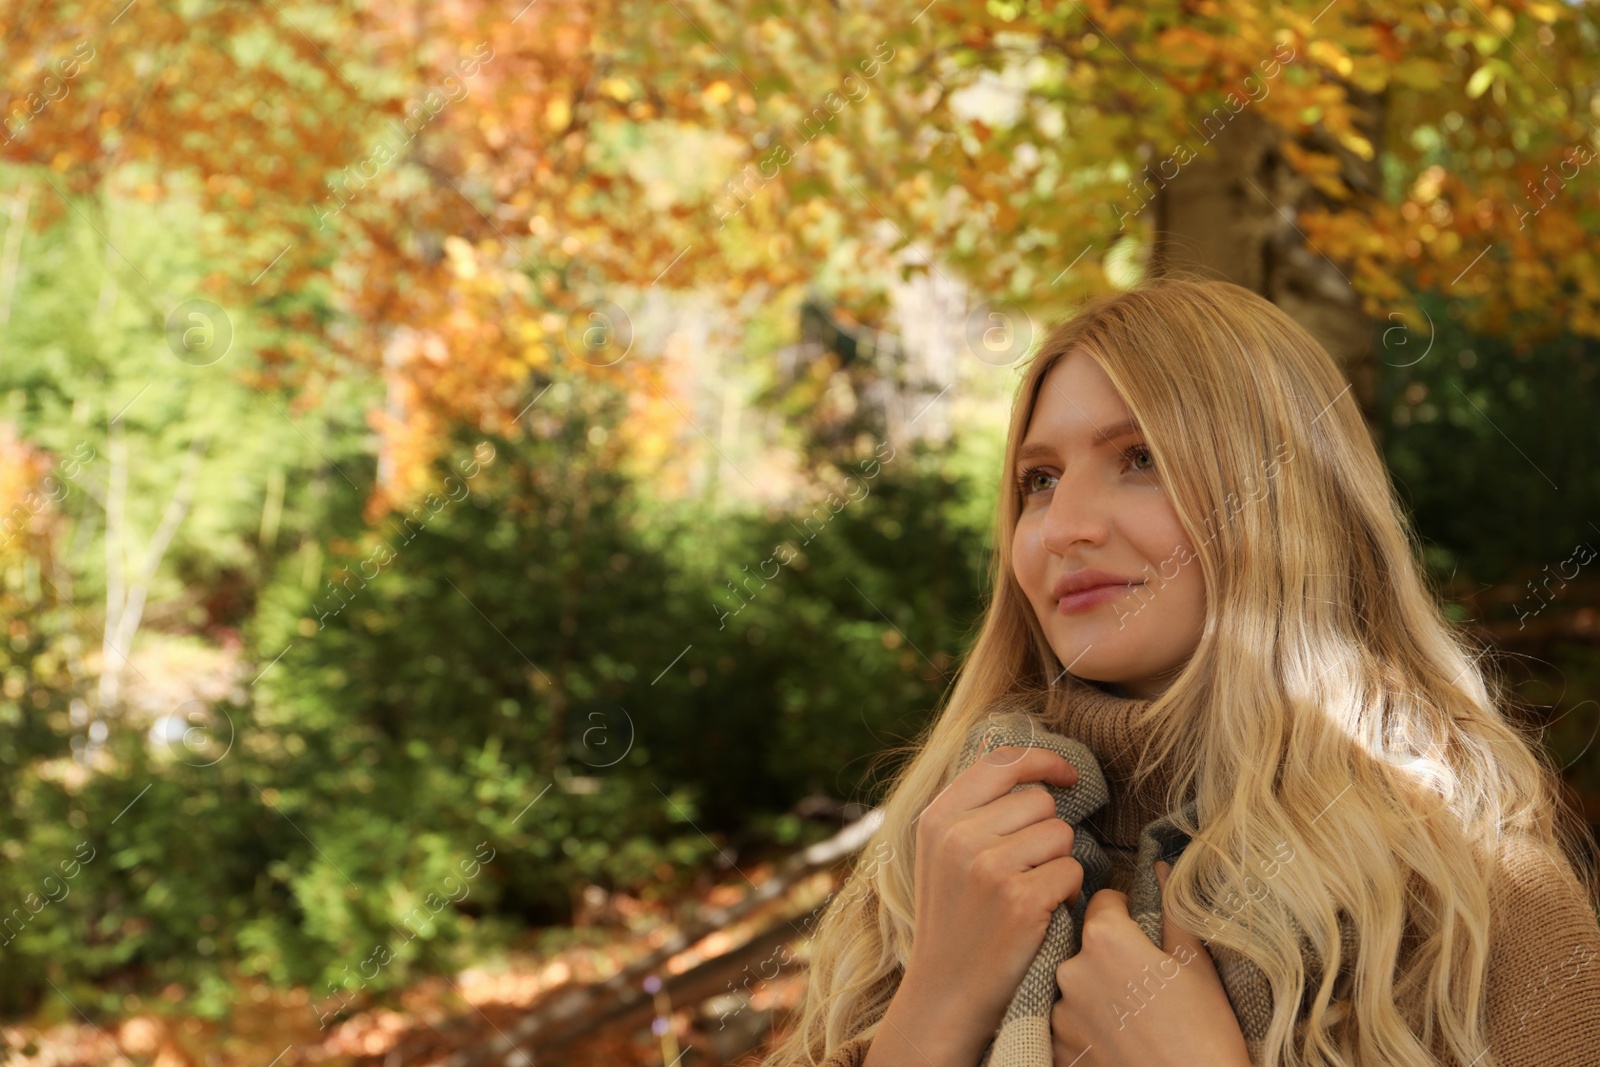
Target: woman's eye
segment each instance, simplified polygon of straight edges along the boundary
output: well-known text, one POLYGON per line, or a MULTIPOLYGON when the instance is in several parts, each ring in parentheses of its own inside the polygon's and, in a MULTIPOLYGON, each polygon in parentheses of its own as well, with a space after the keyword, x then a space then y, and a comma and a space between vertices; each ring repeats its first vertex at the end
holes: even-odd
POLYGON ((1017 478, 1017 487, 1022 496, 1027 497, 1040 488, 1033 480, 1040 477, 1052 477, 1041 468, 1033 467, 1022 472, 1017 478))
POLYGON ((1143 472, 1152 470, 1154 465, 1154 456, 1150 449, 1146 446, 1141 444, 1133 446, 1124 453, 1132 461, 1131 457, 1138 456, 1143 456, 1147 458, 1149 462, 1149 466, 1135 468, 1143 472))

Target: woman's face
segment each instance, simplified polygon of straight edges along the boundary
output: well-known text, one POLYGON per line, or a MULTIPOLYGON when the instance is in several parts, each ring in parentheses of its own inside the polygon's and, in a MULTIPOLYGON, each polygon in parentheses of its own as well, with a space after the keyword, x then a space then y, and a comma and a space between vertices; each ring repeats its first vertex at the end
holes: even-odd
POLYGON ((1100 365, 1082 349, 1074 349, 1048 371, 1018 453, 1013 478, 1020 479, 1021 509, 1013 540, 1013 570, 1059 662, 1077 677, 1113 683, 1136 698, 1151 699, 1163 692, 1197 646, 1204 619, 1204 582, 1192 546, 1182 529, 1145 440, 1124 403, 1100 365), (1058 582, 1097 577, 1111 584, 1062 597, 1058 582))

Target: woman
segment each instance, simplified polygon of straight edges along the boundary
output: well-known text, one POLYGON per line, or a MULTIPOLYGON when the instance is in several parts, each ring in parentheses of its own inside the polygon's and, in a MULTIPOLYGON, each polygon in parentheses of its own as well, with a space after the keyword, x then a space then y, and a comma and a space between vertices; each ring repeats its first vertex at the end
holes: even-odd
POLYGON ((1417 564, 1406 520, 1346 382, 1320 344, 1272 303, 1234 284, 1171 278, 1096 300, 1050 335, 1025 372, 1010 421, 991 606, 947 703, 895 781, 871 864, 858 864, 810 945, 808 990, 796 1024, 764 1062, 769 1066, 976 1065, 1060 903, 1076 904, 1084 873, 1072 854, 1073 832, 1035 783, 1072 786, 1076 769, 1043 748, 1007 748, 955 774, 962 740, 997 707, 1023 703, 1043 726, 1086 743, 1104 771, 1112 799, 1085 823, 1113 859, 1112 885, 1091 900, 1079 952, 1060 967, 1050 1030, 1055 1065, 1251 1063, 1212 958, 1249 960, 1271 981, 1272 1017, 1259 1062, 1387 1067, 1600 1064, 1600 933, 1582 843, 1586 829, 1559 800, 1559 778, 1543 750, 1502 714, 1507 698, 1444 616, 1417 564), (1193 840, 1162 878, 1166 940, 1160 950, 1128 919, 1124 895, 1140 827, 1194 799, 1193 840), (1116 995, 1145 965, 1192 961, 1137 1013, 1115 1007, 1116 995), (1323 965, 1308 968, 1302 936, 1323 965))

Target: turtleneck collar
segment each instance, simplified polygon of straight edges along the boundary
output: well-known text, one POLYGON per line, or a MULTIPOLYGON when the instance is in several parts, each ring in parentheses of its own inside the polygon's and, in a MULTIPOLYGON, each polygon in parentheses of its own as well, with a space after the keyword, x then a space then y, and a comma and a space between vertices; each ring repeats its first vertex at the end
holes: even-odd
POLYGON ((1137 847, 1141 828, 1166 813, 1165 792, 1171 775, 1163 767, 1137 790, 1131 781, 1144 740, 1138 733, 1136 722, 1154 700, 1120 695, 1109 684, 1089 681, 1065 672, 1055 684, 1043 714, 1045 727, 1086 744, 1099 762, 1110 796, 1110 802, 1087 820, 1102 842, 1126 848, 1137 847))

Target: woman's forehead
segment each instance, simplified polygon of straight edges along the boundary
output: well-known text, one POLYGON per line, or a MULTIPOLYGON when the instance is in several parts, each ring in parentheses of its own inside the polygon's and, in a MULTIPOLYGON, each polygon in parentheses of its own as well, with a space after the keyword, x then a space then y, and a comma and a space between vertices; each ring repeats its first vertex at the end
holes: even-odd
POLYGON ((1070 447, 1090 447, 1114 442, 1117 438, 1139 432, 1138 424, 1104 372, 1094 360, 1086 357, 1067 366, 1068 355, 1048 371, 1042 384, 1019 449, 1019 457, 1059 445, 1070 447))

